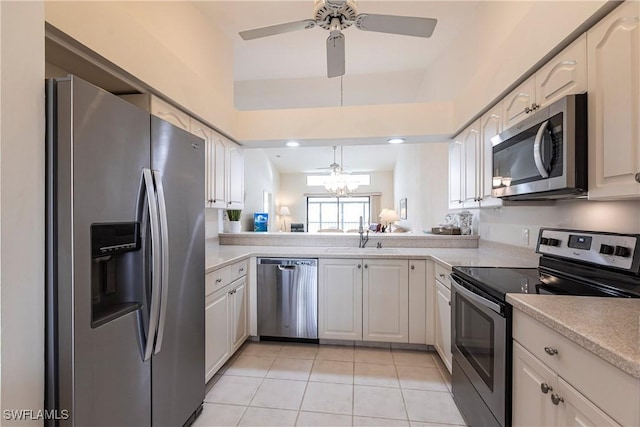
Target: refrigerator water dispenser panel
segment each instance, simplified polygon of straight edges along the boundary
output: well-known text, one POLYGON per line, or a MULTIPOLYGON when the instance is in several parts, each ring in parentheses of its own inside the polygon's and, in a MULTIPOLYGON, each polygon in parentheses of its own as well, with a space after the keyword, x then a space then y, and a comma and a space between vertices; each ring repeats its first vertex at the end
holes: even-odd
POLYGON ((95 224, 91 225, 91 286, 92 312, 91 327, 96 328, 142 307, 142 297, 139 284, 143 281, 143 261, 141 247, 140 224, 136 222, 129 223, 95 224))

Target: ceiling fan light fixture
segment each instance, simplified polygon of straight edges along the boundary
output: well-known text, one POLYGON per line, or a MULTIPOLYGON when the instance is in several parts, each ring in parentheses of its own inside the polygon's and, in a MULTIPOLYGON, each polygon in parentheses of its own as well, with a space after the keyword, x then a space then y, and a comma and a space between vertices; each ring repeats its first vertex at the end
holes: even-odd
POLYGON ((300 143, 296 141, 288 141, 286 144, 287 147, 299 147, 300 145, 300 143))
POLYGON ((401 144, 405 142, 406 141, 405 138, 396 137, 394 138, 390 138, 386 141, 390 144, 401 144))

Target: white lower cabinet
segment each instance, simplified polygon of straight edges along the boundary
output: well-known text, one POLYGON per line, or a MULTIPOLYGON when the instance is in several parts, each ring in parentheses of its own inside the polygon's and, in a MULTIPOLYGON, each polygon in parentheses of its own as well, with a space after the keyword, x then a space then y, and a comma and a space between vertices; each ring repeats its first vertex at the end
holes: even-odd
POLYGON ((243 343, 249 337, 248 324, 248 294, 247 290, 246 261, 242 261, 206 275, 207 290, 208 294, 205 299, 205 381, 209 381, 213 376, 243 343))
POLYGON ((434 346, 448 370, 452 371, 451 333, 451 291, 439 281, 436 281, 436 302, 435 306, 436 316, 435 342, 434 346))
POLYGON ((390 342, 409 342, 409 277, 407 260, 372 259, 319 259, 319 338, 344 340, 390 342))
POLYGON ((522 426, 540 427, 545 426, 618 426, 618 424, 584 396, 555 373, 518 343, 513 342, 513 425, 517 427, 522 426))
POLYGON ((408 308, 409 314, 409 343, 418 344, 432 344, 431 340, 432 332, 432 319, 431 321, 432 310, 428 310, 430 300, 428 291, 429 285, 427 278, 427 264, 426 260, 409 260, 409 304, 408 308))
POLYGON ((409 332, 409 287, 408 260, 394 260, 364 259, 363 289, 363 327, 362 340, 367 341, 398 342, 407 343, 409 332))

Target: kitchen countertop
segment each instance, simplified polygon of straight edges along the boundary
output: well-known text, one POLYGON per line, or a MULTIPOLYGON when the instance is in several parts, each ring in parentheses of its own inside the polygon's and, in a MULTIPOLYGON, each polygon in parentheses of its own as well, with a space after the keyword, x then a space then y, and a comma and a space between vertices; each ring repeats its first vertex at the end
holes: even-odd
POLYGON ((251 246, 219 245, 208 241, 206 255, 206 273, 251 256, 262 257, 298 257, 331 258, 390 258, 419 259, 432 258, 437 261, 452 266, 460 265, 467 266, 537 267, 537 261, 530 257, 526 258, 510 257, 480 249, 456 248, 386 248, 378 249, 374 247, 362 249, 351 247, 323 247, 251 246))
POLYGON ((518 309, 574 342, 634 377, 640 379, 640 300, 636 299, 522 294, 507 294, 507 300, 514 308, 518 309))

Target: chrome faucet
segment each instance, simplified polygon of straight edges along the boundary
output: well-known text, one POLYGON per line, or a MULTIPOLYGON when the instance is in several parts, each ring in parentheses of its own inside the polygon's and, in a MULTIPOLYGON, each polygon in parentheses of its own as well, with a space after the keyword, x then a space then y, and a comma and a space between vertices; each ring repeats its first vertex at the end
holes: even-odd
POLYGON ((360 237, 359 244, 359 248, 364 248, 369 239, 368 234, 369 234, 369 230, 367 229, 366 233, 366 237, 364 237, 363 217, 361 216, 360 215, 359 222, 359 233, 360 237))

